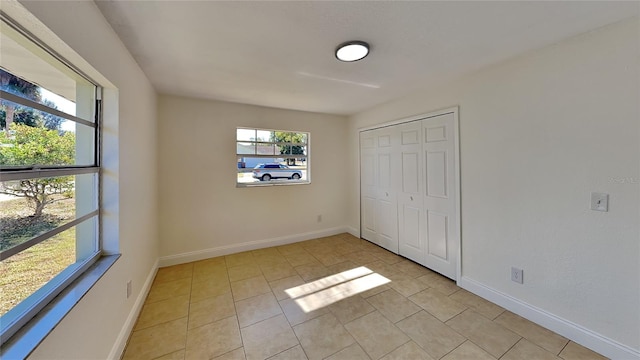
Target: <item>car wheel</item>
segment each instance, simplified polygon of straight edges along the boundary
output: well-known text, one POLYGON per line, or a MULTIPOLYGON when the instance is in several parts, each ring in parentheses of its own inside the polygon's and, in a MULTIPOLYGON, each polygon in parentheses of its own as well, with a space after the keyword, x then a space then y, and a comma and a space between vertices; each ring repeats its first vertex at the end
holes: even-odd
POLYGON ((261 180, 264 181, 269 181, 271 180, 271 176, 268 174, 266 174, 262 176, 261 180))
POLYGON ((300 175, 296 173, 292 175, 292 179, 296 180, 300 179, 300 175))

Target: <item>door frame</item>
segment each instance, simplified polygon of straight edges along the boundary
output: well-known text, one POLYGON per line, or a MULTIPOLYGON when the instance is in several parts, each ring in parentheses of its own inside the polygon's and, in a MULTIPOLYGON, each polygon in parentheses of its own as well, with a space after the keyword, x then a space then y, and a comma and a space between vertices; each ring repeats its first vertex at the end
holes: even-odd
POLYGON ((455 225, 457 232, 457 243, 458 249, 457 253, 456 276, 456 282, 459 282, 462 276, 462 239, 461 216, 461 181, 460 158, 460 143, 459 120, 459 106, 455 106, 426 113, 411 116, 379 124, 358 128, 358 173, 360 218, 359 235, 362 239, 362 194, 361 185, 362 181, 361 176, 361 149, 360 136, 362 132, 401 124, 416 121, 422 120, 447 114, 453 114, 454 118, 454 164, 455 172, 454 187, 456 198, 456 218, 455 225))

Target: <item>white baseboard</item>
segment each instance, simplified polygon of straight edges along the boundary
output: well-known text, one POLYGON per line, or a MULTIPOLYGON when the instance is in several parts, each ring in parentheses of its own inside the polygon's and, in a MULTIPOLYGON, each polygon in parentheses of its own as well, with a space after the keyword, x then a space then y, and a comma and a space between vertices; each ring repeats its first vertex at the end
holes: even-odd
POLYGON ((360 238, 360 232, 358 228, 348 226, 347 228, 346 226, 346 232, 347 232, 352 235, 358 238, 360 238))
POLYGON ((159 259, 157 259, 152 268, 135 302, 125 323, 122 328, 110 353, 108 359, 117 360, 121 359, 124 350, 130 335, 148 294, 156 274, 159 267, 159 259))
POLYGON ((222 256, 240 252, 293 243, 322 237, 335 235, 346 232, 351 232, 351 228, 345 227, 338 227, 298 234, 290 235, 282 237, 259 240, 229 245, 189 252, 173 255, 161 257, 159 265, 163 267, 196 261, 214 257, 222 256))
POLYGON ((640 360, 640 351, 626 346, 579 325, 531 305, 511 296, 498 291, 484 285, 476 281, 463 276, 458 283, 459 286, 473 293, 499 305, 508 310, 557 333, 577 343, 612 359, 636 360, 640 360))

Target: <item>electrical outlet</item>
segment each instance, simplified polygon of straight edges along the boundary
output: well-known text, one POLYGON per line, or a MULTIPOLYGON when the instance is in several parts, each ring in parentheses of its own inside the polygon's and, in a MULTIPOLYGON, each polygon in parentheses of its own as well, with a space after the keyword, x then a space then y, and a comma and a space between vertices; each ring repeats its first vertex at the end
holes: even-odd
POLYGON ((126 285, 126 295, 128 299, 131 295, 132 291, 132 282, 133 281, 129 280, 126 285))
POLYGON ((592 192, 591 195, 591 209, 595 211, 599 211, 606 212, 608 211, 608 205, 609 195, 605 193, 596 193, 592 192))
POLYGON ((317 215, 317 221, 318 223, 322 222, 322 215, 317 215))
POLYGON ((511 270, 511 280, 517 283, 523 284, 523 270, 518 268, 512 267, 511 270))

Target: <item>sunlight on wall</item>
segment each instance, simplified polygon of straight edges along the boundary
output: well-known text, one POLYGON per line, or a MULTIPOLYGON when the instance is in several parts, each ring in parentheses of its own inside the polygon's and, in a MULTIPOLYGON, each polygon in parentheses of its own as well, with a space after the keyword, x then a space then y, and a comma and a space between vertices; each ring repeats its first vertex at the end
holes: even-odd
POLYGON ((365 267, 359 267, 320 279, 316 281, 285 290, 285 291, 305 313, 310 312, 329 305, 351 296, 361 293, 392 281, 381 275, 376 273, 365 267))

